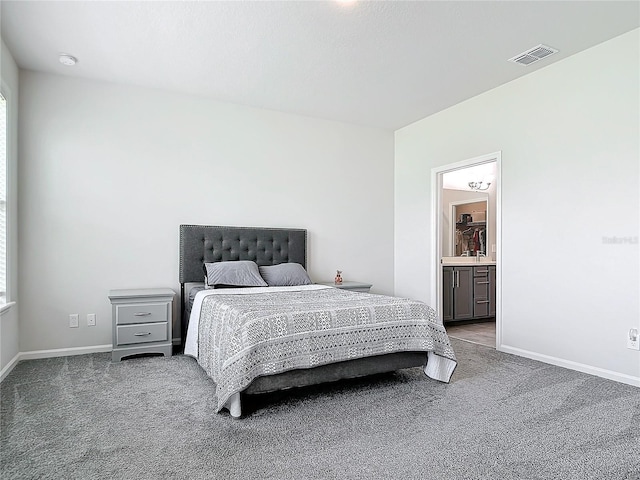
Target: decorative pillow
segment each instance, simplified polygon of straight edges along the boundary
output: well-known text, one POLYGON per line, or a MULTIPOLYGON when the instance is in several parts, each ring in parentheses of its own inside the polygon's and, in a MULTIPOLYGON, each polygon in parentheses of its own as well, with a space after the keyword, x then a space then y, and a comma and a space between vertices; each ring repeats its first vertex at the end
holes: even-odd
POLYGON ((312 283, 307 273, 302 265, 297 263, 281 263, 281 264, 270 266, 259 266, 259 272, 263 279, 267 282, 269 286, 288 286, 307 285, 312 283))
POLYGON ((224 286, 243 287, 264 287, 268 285, 260 275, 257 264, 252 261, 228 261, 224 262, 205 263, 204 266, 206 286, 216 288, 224 286))

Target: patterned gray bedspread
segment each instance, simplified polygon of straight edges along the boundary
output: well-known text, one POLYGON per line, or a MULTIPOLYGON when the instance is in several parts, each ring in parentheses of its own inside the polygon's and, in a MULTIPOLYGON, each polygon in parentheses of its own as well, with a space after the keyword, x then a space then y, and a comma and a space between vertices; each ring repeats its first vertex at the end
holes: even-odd
POLYGON ((361 293, 354 293, 338 289, 327 289, 264 293, 245 295, 221 294, 207 297, 203 300, 198 333, 199 352, 198 362, 217 385, 218 412, 232 395, 242 391, 257 377, 275 374, 294 369, 306 368, 363 357, 403 351, 419 351, 432 352, 455 362, 455 356, 444 327, 437 323, 434 310, 424 303, 401 298, 361 293))

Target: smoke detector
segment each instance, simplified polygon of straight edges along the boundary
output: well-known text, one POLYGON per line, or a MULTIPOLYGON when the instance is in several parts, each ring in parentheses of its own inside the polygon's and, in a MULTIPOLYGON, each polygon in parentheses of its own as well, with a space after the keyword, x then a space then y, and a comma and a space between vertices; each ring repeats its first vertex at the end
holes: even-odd
POLYGON ((549 56, 558 52, 558 50, 548 46, 541 44, 534 47, 511 58, 508 61, 516 63, 527 66, 549 56))
POLYGON ((66 66, 73 66, 79 61, 74 56, 67 54, 63 54, 65 53, 59 55, 59 59, 60 63, 66 66))

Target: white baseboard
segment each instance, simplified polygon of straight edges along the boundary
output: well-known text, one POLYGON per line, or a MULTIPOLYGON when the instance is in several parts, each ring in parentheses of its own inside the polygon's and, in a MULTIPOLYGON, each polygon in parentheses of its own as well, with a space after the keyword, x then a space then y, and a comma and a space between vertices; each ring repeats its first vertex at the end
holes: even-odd
POLYGON ((13 369, 20 361, 25 360, 41 359, 46 358, 69 356, 96 353, 112 352, 112 344, 100 345, 84 347, 78 347, 59 349, 30 351, 26 352, 20 352, 4 367, 0 373, 0 381, 2 381, 13 369))
MULTIPOLYGON (((0 372, 0 381, 2 381, 13 369, 21 360, 28 360, 48 358, 68 356, 97 353, 111 352, 113 348, 111 343, 107 345, 101 345, 82 347, 65 348, 61 349, 41 350, 23 352, 19 352, 0 372)), ((182 340, 178 338, 172 341, 173 345, 180 345, 182 340)))
POLYGON ((11 360, 0 372, 0 382, 9 374, 18 363, 20 359, 20 353, 17 353, 11 360))
POLYGON ((497 349, 499 351, 512 354, 550 364, 608 379, 633 386, 640 387, 640 377, 633 376, 584 364, 563 359, 504 345, 500 345, 497 349))
POLYGON ((24 352, 20 352, 19 356, 20 356, 19 360, 27 360, 47 358, 69 356, 96 353, 112 352, 112 344, 101 345, 82 347, 65 348, 61 349, 43 350, 24 352))

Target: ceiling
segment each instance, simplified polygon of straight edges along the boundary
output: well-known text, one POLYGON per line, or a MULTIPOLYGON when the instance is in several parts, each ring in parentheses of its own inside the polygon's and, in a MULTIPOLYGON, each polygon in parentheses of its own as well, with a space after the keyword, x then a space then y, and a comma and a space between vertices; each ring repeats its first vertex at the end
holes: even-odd
POLYGON ((1 0, 1 35, 20 68, 24 69, 195 94, 229 102, 338 121, 394 130, 640 26, 640 2, 606 1, 371 1, 349 2, 323 1, 241 1, 177 2, 21 1, 1 0), (506 60, 541 43, 557 48, 559 53, 526 67, 506 60), (77 56, 79 64, 67 68, 57 61, 61 52, 77 56))
POLYGON ((495 161, 446 172, 443 175, 443 188, 456 190, 471 191, 468 183, 472 181, 477 182, 487 182, 495 185, 497 163, 495 161))

